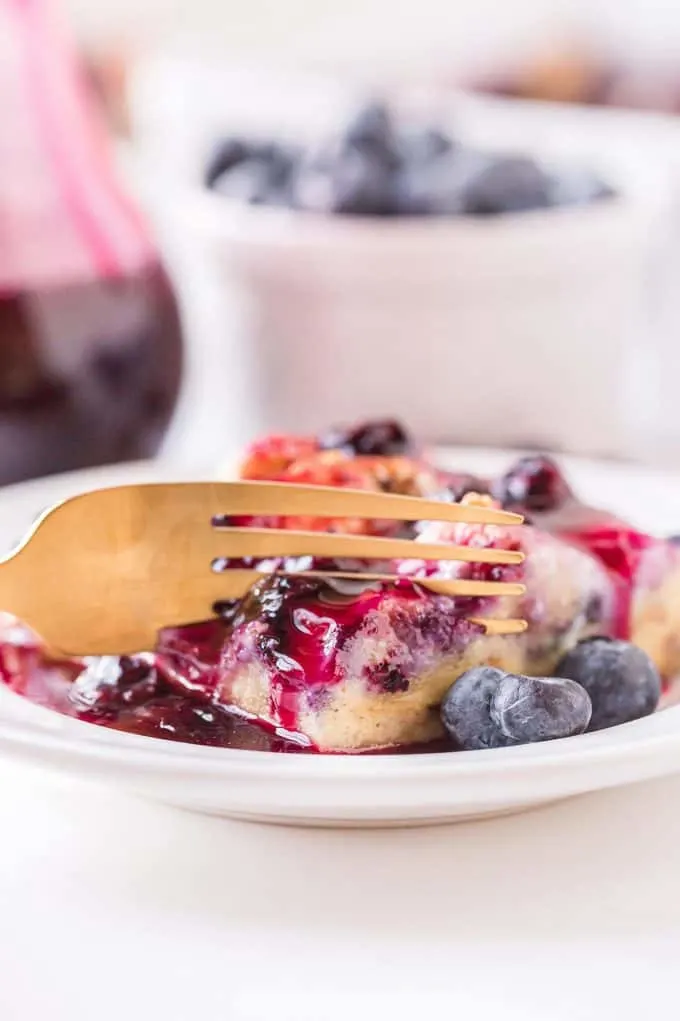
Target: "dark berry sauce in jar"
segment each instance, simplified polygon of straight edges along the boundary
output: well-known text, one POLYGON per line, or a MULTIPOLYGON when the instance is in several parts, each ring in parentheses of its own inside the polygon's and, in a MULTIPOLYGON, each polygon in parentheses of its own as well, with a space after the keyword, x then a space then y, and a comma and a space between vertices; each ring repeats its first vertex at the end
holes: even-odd
POLYGON ((179 389, 181 364, 181 335, 174 297, 162 269, 156 263, 130 277, 57 287, 0 298, 0 485, 65 470, 149 457, 156 453, 170 419, 179 389))
POLYGON ((151 456, 156 452, 167 427, 178 394, 181 368, 181 339, 177 306, 145 222, 118 181, 111 146, 70 42, 51 0, 5 0, 0 6, 0 93, 3 97, 3 119, 0 128, 0 484, 61 471, 151 456))

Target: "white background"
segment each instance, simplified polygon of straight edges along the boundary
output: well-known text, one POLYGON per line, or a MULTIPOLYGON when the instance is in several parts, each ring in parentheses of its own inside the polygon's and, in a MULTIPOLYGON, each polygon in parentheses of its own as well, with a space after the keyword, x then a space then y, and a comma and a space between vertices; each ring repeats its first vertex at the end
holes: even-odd
POLYGON ((61 781, 3 761, 0 765, 0 1016, 3 1021, 381 1021, 624 1021, 676 1017, 677 963, 680 950, 680 875, 678 869, 680 780, 666 780, 592 796, 507 819, 424 830, 330 831, 269 827, 198 816, 137 801, 92 785, 61 781))
POLYGON ((559 38, 563 31, 590 31, 612 49, 634 49, 649 56, 676 55, 680 52, 680 8, 666 0, 474 0, 473 4, 465 0, 191 0, 68 0, 64 0, 81 35, 99 43, 125 36, 137 45, 173 40, 187 46, 198 42, 240 57, 247 53, 282 61, 314 60, 400 68, 421 68, 448 61, 469 63, 496 50, 528 45, 537 40, 559 38))

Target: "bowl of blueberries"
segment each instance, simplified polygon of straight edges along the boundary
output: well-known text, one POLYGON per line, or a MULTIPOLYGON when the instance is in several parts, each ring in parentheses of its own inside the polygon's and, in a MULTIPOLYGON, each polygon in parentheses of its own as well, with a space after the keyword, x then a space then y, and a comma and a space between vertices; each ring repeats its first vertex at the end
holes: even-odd
MULTIPOLYGON (((225 118, 196 144, 190 182, 165 203, 166 213, 178 223, 183 246, 195 241, 219 288, 236 296, 224 332, 241 338, 230 350, 231 367, 235 347, 246 358, 251 430, 308 430, 324 418, 350 422, 369 411, 379 417, 399 409, 427 441, 550 447, 594 456, 626 454, 625 379, 628 353, 637 348, 648 309, 650 267, 665 243, 668 193, 648 171, 651 159, 641 171, 632 139, 620 148, 599 144, 598 122, 561 132, 559 111, 526 126, 521 104, 462 96, 414 103, 397 96, 329 101, 327 118, 315 116, 324 105, 321 91, 308 87, 316 102, 314 117, 288 118, 283 98, 279 115, 225 118)), ((252 88, 222 92, 232 110, 247 106, 252 88)), ((187 108, 180 119, 190 125, 194 115, 187 108)), ((186 154, 176 145, 177 161, 186 154)))
POLYGON ((232 135, 218 141, 205 167, 205 185, 218 195, 254 206, 278 207, 308 213, 376 218, 447 217, 493 217, 551 208, 583 206, 615 196, 614 187, 589 168, 551 170, 529 154, 486 151, 461 141, 444 127, 433 123, 404 124, 383 100, 371 100, 360 106, 337 131, 307 145, 277 139, 232 135))

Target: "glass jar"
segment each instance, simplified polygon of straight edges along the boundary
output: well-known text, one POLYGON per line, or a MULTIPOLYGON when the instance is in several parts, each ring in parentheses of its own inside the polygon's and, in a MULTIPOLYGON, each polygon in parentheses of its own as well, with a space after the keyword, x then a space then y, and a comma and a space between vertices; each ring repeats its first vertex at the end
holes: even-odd
POLYGON ((69 41, 48 0, 0 0, 0 93, 3 97, 3 122, 0 126, 0 484, 60 471, 152 456, 158 450, 177 399, 181 373, 181 331, 175 298, 143 219, 118 184, 109 143, 69 41))

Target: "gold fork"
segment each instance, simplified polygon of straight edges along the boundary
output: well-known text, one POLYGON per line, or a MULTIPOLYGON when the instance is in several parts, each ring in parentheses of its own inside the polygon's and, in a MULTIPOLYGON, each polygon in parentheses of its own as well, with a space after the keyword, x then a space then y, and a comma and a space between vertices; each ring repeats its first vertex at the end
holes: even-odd
MULTIPOLYGON (((220 558, 265 558, 309 555, 326 558, 451 560, 497 564, 520 564, 522 552, 415 542, 411 540, 262 528, 234 528, 218 524, 226 516, 294 515, 412 521, 425 520, 505 525, 521 524, 522 516, 487 507, 444 503, 420 498, 323 487, 257 482, 223 482, 136 485, 100 490, 71 498, 44 512, 17 550, 0 562, 0 608, 30 624, 53 653, 76 655, 123 654, 151 648, 159 627, 207 618, 216 602, 242 595, 263 572, 236 568, 218 573, 212 568, 220 558)), ((511 582, 428 579, 417 580, 430 591, 455 596, 514 596, 523 594, 524 586, 511 582)), ((394 580, 398 575, 341 570, 280 572, 305 577, 394 580)), ((517 633, 526 627, 522 620, 482 620, 488 632, 517 633)))

